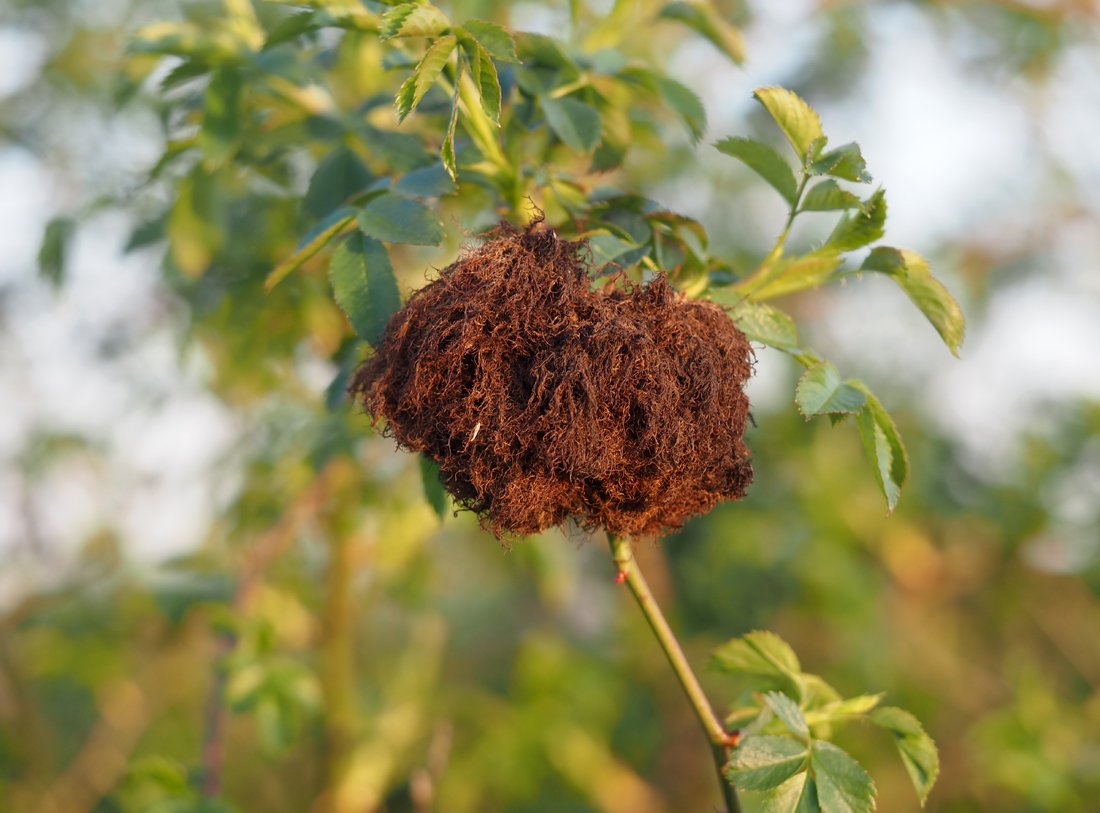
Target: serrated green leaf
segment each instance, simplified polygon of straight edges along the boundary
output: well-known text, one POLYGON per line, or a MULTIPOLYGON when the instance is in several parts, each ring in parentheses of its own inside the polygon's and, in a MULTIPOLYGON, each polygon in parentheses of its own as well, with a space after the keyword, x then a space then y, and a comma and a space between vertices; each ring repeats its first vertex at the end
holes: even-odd
POLYGON ((651 224, 661 224, 668 227, 672 232, 688 231, 698 242, 700 247, 705 250, 708 246, 708 236, 704 226, 698 221, 690 217, 668 210, 659 209, 645 213, 645 217, 651 224))
POLYGON ((723 719, 727 729, 731 730, 744 729, 760 718, 761 714, 761 708, 757 705, 742 705, 731 707, 723 719))
POLYGON ((861 248, 881 238, 884 232, 887 208, 883 190, 880 189, 864 202, 863 210, 855 214, 843 216, 826 242, 826 246, 842 252, 861 248))
POLYGON ((441 520, 445 519, 449 511, 450 505, 448 495, 440 479, 440 472, 438 464, 422 453, 419 457, 419 466, 425 497, 429 504, 441 520))
POLYGON ((135 250, 151 245, 164 239, 167 219, 167 212, 158 217, 139 223, 132 231, 128 240, 123 249, 123 253, 129 253, 135 250))
POLYGON ((363 141, 374 155, 394 171, 408 171, 431 163, 432 157, 425 147, 420 136, 376 128, 362 121, 359 126, 363 141))
POLYGON ((729 641, 715 653, 724 666, 724 671, 772 672, 777 671, 788 674, 797 674, 801 672, 801 667, 796 654, 787 642, 771 631, 756 630, 729 641))
POLYGON ((735 289, 713 289, 708 295, 709 300, 725 305, 733 305, 729 315, 741 331, 750 339, 784 351, 793 351, 799 349, 799 340, 796 326, 792 318, 784 312, 767 304, 747 300, 735 289))
POLYGON ((611 263, 625 269, 635 264, 650 251, 648 246, 640 246, 631 240, 627 240, 606 232, 599 232, 583 235, 592 254, 593 267, 599 268, 606 264, 611 263))
POLYGON ((397 94, 394 98, 394 110, 397 114, 397 123, 399 124, 404 121, 414 106, 412 102, 416 97, 418 79, 419 75, 415 72, 408 75, 397 90, 397 94))
POLYGON ((226 68, 215 72, 204 94, 204 108, 202 124, 199 134, 199 145, 203 151, 210 167, 219 167, 232 157, 239 147, 243 117, 240 108, 242 81, 238 70, 226 68))
POLYGON ((430 46, 410 77, 402 85, 395 98, 395 106, 399 122, 403 121, 420 103, 427 91, 433 86, 449 59, 457 44, 457 37, 452 34, 438 39, 430 46))
POLYGON ((866 164, 857 143, 849 143, 823 154, 809 165, 808 170, 811 175, 826 175, 860 183, 868 183, 873 179, 866 170, 866 164))
POLYGON ((304 210, 317 217, 323 217, 344 204, 353 196, 365 190, 374 179, 364 163, 354 151, 345 146, 339 146, 326 155, 319 163, 310 180, 303 202, 304 210))
POLYGON ((209 267, 215 255, 224 246, 227 239, 228 201, 220 174, 207 172, 200 163, 191 172, 177 182, 176 197, 169 214, 166 229, 171 257, 184 275, 194 279, 200 277, 209 267))
POLYGON ((549 127, 566 145, 577 151, 586 152, 594 148, 600 139, 601 125, 599 113, 593 106, 569 96, 557 99, 543 98, 541 104, 549 127))
POLYGON ((397 37, 434 37, 450 28, 450 22, 444 13, 430 4, 408 3, 393 8, 383 15, 379 35, 382 41, 397 37))
POLYGON ((744 60, 744 46, 740 31, 716 13, 710 5, 703 2, 672 2, 665 5, 659 13, 660 18, 675 20, 681 22, 704 37, 736 64, 741 64, 744 60))
POLYGON ((318 16, 318 10, 309 10, 289 15, 276 24, 267 36, 262 49, 265 50, 290 41, 302 35, 319 27, 317 20, 318 16))
POLYGON ((765 631, 754 631, 740 637, 732 639, 715 650, 711 656, 710 669, 732 674, 741 674, 762 679, 801 700, 802 693, 800 682, 801 669, 797 656, 787 643, 773 633, 765 631))
POLYGON ((653 232, 652 226, 641 213, 624 208, 618 208, 613 201, 607 204, 597 201, 592 205, 593 213, 599 212, 601 222, 607 224, 612 231, 639 244, 646 243, 651 239, 653 232))
POLYGON ((861 270, 875 271, 887 274, 896 282, 933 325, 953 354, 957 355, 965 335, 965 318, 958 304, 944 285, 932 275, 927 262, 922 256, 911 250, 885 247, 874 248, 861 266, 861 270))
POLYGON ((787 137, 800 159, 805 160, 810 153, 811 146, 817 139, 824 138, 818 114, 800 97, 792 91, 779 87, 772 86, 755 89, 754 96, 765 108, 787 137))
POLYGON ((359 361, 358 346, 358 341, 350 340, 345 340, 334 359, 338 364, 337 371, 324 392, 324 402, 326 410, 331 413, 341 408, 348 399, 348 385, 359 361))
POLYGON ((390 318, 401 306, 400 295, 388 254, 379 241, 359 232, 354 232, 337 247, 330 264, 329 274, 336 302, 344 312, 357 335, 376 348, 390 318))
POLYGON ((848 382, 842 381, 836 368, 829 362, 824 362, 809 369, 800 378, 796 387, 795 402, 800 412, 807 420, 817 415, 831 413, 859 414, 866 402, 866 397, 862 390, 848 382))
POLYGON ((826 247, 804 255, 791 258, 781 258, 769 273, 766 281, 757 288, 748 290, 748 294, 755 300, 762 300, 776 297, 819 286, 824 283, 841 263, 841 258, 832 248, 826 247))
POLYGON ((871 721, 889 731, 893 736, 903 762, 915 788, 922 807, 926 801, 928 795, 938 776, 939 770, 939 757, 937 748, 918 720, 910 713, 895 707, 883 707, 872 712, 869 717, 871 721))
POLYGON ((654 75, 654 81, 656 90, 663 100, 681 119, 690 132, 693 142, 698 143, 704 134, 706 129, 707 119, 704 105, 697 95, 690 89, 677 81, 661 75, 654 75))
POLYGON ((793 776, 780 785, 761 794, 760 801, 760 813, 822 813, 818 801, 815 781, 808 772, 804 771, 793 776))
POLYGON ((861 208, 863 204, 862 200, 855 194, 840 187, 836 180, 827 179, 817 183, 808 190, 800 206, 800 211, 829 211, 855 209, 861 208))
POLYGON ((499 127, 502 97, 497 70, 487 50, 476 42, 476 52, 471 62, 471 70, 476 65, 478 69, 473 71, 474 80, 479 92, 482 108, 491 121, 499 127))
POLYGON ((455 185, 443 165, 438 163, 410 171, 401 177, 393 186, 393 191, 399 194, 417 197, 438 197, 455 191, 455 185))
POLYGON ((541 66, 526 67, 526 65, 514 69, 513 74, 516 84, 526 95, 537 98, 541 98, 551 93, 557 88, 567 85, 568 81, 563 78, 565 72, 541 66))
POLYGON ((129 53, 169 55, 195 59, 210 64, 222 65, 240 61, 250 49, 243 38, 234 36, 222 31, 212 32, 188 21, 161 21, 144 26, 131 37, 127 49, 129 53))
POLYGON ((790 777, 805 768, 809 755, 806 744, 790 737, 765 735, 745 736, 737 748, 731 753, 729 762, 726 767, 726 776, 734 786, 747 790, 766 790, 780 785, 790 777))
POLYGON ((741 161, 775 188, 790 204, 794 205, 797 195, 797 183, 793 172, 787 162, 771 147, 753 139, 740 137, 729 137, 715 143, 715 147, 720 151, 741 161))
POLYGON ((871 695, 861 695, 851 698, 834 701, 814 710, 806 712, 805 717, 811 726, 825 723, 840 722, 864 716, 876 707, 883 697, 882 693, 871 695))
POLYGON ((474 19, 466 22, 462 25, 463 30, 467 32, 495 59, 503 62, 516 63, 520 61, 517 57, 514 38, 508 31, 498 24, 481 20, 474 19))
POLYGON ((348 208, 333 212, 306 235, 296 250, 273 269, 265 280, 264 287, 268 292, 320 251, 336 236, 354 224, 356 214, 355 210, 348 208))
POLYGON ((211 66, 201 62, 189 60, 184 60, 166 74, 159 84, 159 88, 162 92, 170 90, 198 77, 203 76, 211 71, 211 66))
POLYGON ((909 464, 906 450, 900 434, 892 418, 879 401, 862 382, 850 380, 851 384, 863 392, 868 402, 856 420, 865 452, 871 462, 881 489, 886 499, 889 512, 893 511, 900 497, 901 490, 907 480, 909 464))
POLYGON ((807 707, 811 707, 816 704, 829 703, 841 700, 839 693, 834 688, 818 675, 802 673, 800 683, 803 689, 803 697, 801 702, 807 707))
POLYGON ((628 147, 628 142, 618 140, 605 134, 593 154, 590 171, 594 173, 604 173, 617 168, 621 166, 625 158, 628 147))
POLYGON ((457 123, 460 106, 460 94, 462 67, 462 63, 460 60, 456 66, 456 71, 451 113, 446 133, 441 149, 441 159, 444 167, 453 181, 457 182, 457 160, 454 142, 457 123))
POLYGON ((810 734, 808 725, 802 711, 796 702, 786 695, 780 692, 771 691, 764 694, 764 701, 771 710, 787 727, 793 733, 800 738, 808 739, 810 734))
POLYGON ((829 742, 817 740, 813 744, 810 761, 817 788, 818 802, 823 813, 872 813, 875 807, 874 799, 876 792, 872 778, 854 759, 841 749, 829 742))
POLYGON ((64 281, 66 264, 70 246, 75 230, 75 221, 66 217, 56 217, 47 223, 37 257, 39 274, 55 289, 59 288, 64 281))
POLYGON ((476 84, 479 78, 480 64, 479 52, 481 48, 475 38, 461 27, 455 30, 458 43, 464 54, 466 59, 466 63, 476 84))
POLYGON ((358 213, 358 224, 365 234, 383 241, 421 245, 439 245, 443 236, 441 224, 428 207, 419 201, 390 193, 385 193, 371 200, 358 213))
POLYGON ((567 82, 579 74, 579 69, 575 62, 567 55, 561 43, 552 37, 541 34, 526 32, 520 32, 516 38, 517 51, 524 66, 538 66, 560 70, 567 82))

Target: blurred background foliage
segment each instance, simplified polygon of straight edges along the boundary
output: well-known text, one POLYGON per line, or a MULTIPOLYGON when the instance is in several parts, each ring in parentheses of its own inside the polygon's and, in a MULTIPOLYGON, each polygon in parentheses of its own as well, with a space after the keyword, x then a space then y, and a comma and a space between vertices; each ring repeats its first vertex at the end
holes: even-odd
MULTIPOLYGON (((433 92, 399 129, 390 102, 410 63, 384 63, 376 38, 357 29, 380 8, 350 0, 318 2, 316 11, 350 23, 261 48, 290 19, 284 5, 243 2, 4 0, 0 35, 21 61, 0 99, 0 147, 48 168, 55 219, 43 245, 40 279, 15 263, 0 287, 0 338, 5 366, 28 363, 26 312, 57 307, 80 323, 74 253, 98 230, 117 235, 104 263, 124 248, 149 286, 127 311, 82 328, 75 370, 48 409, 6 375, 4 397, 22 430, 5 442, 5 566, 0 634, 0 810, 66 813, 152 811, 705 811, 718 802, 706 745, 646 626, 614 579, 604 542, 569 529, 502 548, 467 516, 438 518, 424 498, 417 461, 374 434, 341 390, 361 351, 316 262, 265 295, 263 280, 344 192, 307 191, 318 160, 343 161, 336 178, 422 169, 420 193, 437 198, 446 237, 441 247, 394 246, 390 254, 404 294, 451 260, 462 241, 503 214, 524 215, 530 201, 565 223, 595 186, 610 183, 701 219, 724 255, 752 262, 767 250, 783 217, 760 184, 694 139, 705 127, 681 95, 627 91, 605 79, 629 59, 660 66, 706 99, 710 139, 765 127, 742 101, 751 85, 729 61, 744 46, 747 72, 792 87, 858 139, 878 37, 892 25, 914 24, 926 45, 987 90, 1024 98, 1030 127, 1070 114, 1059 94, 1067 64, 1096 65, 1096 8, 1088 2, 805 3, 781 16, 759 4, 715 3, 723 27, 708 41, 659 13, 664 3, 441 3, 454 19, 482 18, 567 39, 607 98, 605 127, 635 144, 600 175, 540 129, 522 135, 525 173, 503 179, 482 165, 464 130, 458 136, 461 196, 434 167, 449 100, 433 92), (128 489, 82 523, 57 524, 54 514, 80 513, 68 481, 115 481, 128 454, 145 455, 132 494, 148 479, 173 483, 172 460, 221 433, 198 470, 206 502, 159 502, 169 520, 195 528, 170 552, 143 543, 142 522, 124 517, 128 489), (126 50, 136 31, 161 19, 186 22, 202 60, 241 70, 242 129, 202 134, 196 127, 207 79, 164 64, 156 47, 126 50), (89 407, 81 391, 108 365, 124 367, 129 409, 170 410, 182 382, 217 405, 216 421, 172 425, 151 449, 129 419, 88 430, 64 418, 89 407)), ((898 510, 888 518, 851 428, 805 423, 790 404, 794 365, 764 350, 750 443, 758 475, 750 495, 637 552, 697 665, 728 636, 773 628, 841 692, 880 691, 918 715, 940 746, 944 767, 930 811, 1094 811, 1100 781, 1100 404, 1031 394, 1022 373, 998 397, 1026 418, 1002 449, 976 449, 944 403, 928 400, 929 367, 886 337, 863 357, 836 335, 846 289, 805 293, 784 302, 880 391, 908 439, 913 473, 898 510)), ((1050 275, 1057 257, 1095 277, 1096 247, 1078 232, 1096 216, 1095 153, 1060 153, 1057 136, 1039 136, 1019 171, 1029 177, 1026 228, 1002 200, 954 217, 951 229, 912 230, 980 326, 1003 290, 1050 275)), ((918 809, 903 768, 880 734, 859 730, 839 739, 876 776, 882 810, 918 809)), ((916 153, 904 161, 953 172, 948 156, 916 153)), ((703 675, 713 699, 733 697, 721 676, 703 675)), ((501 78, 538 89, 538 69, 501 78)))

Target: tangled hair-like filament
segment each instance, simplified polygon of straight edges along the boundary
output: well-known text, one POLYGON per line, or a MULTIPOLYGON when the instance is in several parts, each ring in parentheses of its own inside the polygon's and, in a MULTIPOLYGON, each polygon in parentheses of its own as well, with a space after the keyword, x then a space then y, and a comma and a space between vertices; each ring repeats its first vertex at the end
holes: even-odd
POLYGON ((565 241, 535 223, 523 231, 504 222, 416 293, 390 321, 379 349, 357 371, 350 388, 377 424, 383 417, 399 446, 424 453, 439 464, 441 479, 458 504, 476 513, 497 537, 535 533, 573 518, 584 527, 632 537, 658 536, 713 508, 718 501, 742 498, 753 473, 743 437, 749 406, 743 387, 752 372, 753 356, 748 341, 722 309, 710 303, 686 299, 672 289, 662 274, 643 286, 613 285, 593 291, 583 242, 565 241))

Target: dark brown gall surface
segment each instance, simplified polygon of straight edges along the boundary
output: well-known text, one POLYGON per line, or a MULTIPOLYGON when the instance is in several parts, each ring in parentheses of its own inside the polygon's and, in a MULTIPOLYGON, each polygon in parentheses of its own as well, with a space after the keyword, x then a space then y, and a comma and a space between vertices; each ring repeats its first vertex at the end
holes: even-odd
POLYGON ((681 297, 661 275, 642 287, 621 282, 593 291, 584 243, 563 241, 537 223, 523 231, 504 223, 423 288, 390 320, 380 349, 358 369, 350 389, 375 421, 386 420, 386 431, 404 448, 425 453, 439 464, 444 484, 459 504, 477 513, 485 526, 501 537, 535 533, 573 517, 584 527, 632 537, 656 536, 681 526, 689 517, 710 511, 719 500, 740 499, 753 475, 743 436, 749 407, 743 388, 752 371, 753 355, 748 341, 719 306, 681 297))

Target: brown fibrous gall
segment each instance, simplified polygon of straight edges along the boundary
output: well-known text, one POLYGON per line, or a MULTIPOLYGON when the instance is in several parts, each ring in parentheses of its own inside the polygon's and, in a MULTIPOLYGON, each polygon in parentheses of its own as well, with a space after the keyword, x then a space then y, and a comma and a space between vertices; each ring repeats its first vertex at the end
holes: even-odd
POLYGON ((375 421, 404 448, 423 453, 439 464, 441 479, 458 504, 478 514, 484 526, 500 537, 537 533, 572 518, 584 527, 635 538, 662 535, 723 501, 741 498, 753 475, 743 436, 750 405, 743 389, 754 368, 751 346, 726 313, 714 304, 688 299, 672 289, 663 274, 640 286, 618 279, 594 290, 585 243, 562 240, 536 221, 525 230, 503 223, 412 296, 389 323, 378 351, 357 370, 350 389, 375 421))

